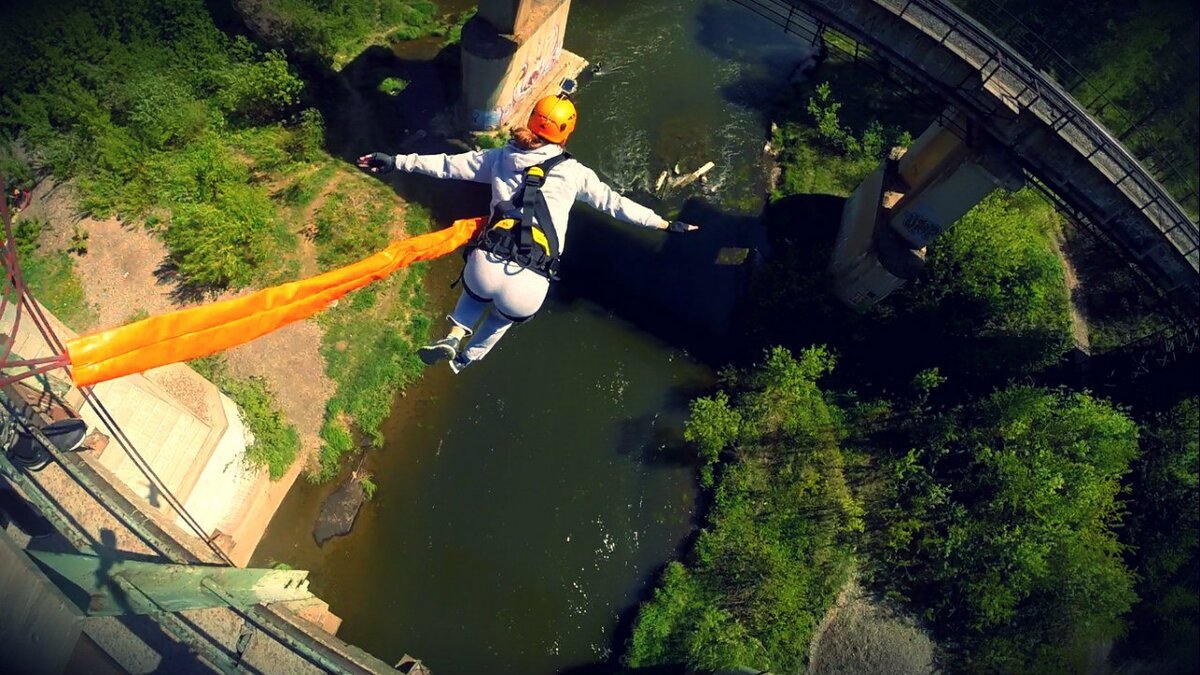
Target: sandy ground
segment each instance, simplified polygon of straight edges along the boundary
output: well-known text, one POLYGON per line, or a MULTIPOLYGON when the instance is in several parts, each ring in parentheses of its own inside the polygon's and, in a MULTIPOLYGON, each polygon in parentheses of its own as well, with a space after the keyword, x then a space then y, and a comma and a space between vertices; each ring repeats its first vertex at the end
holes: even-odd
POLYGON ((813 636, 810 652, 808 673, 815 675, 923 675, 936 672, 935 646, 926 633, 910 618, 900 616, 868 594, 856 579, 852 579, 843 589, 813 636))

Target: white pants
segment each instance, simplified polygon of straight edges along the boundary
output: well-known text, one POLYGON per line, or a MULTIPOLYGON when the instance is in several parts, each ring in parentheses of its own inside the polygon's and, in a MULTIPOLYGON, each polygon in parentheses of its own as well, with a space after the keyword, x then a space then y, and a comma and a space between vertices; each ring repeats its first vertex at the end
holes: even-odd
POLYGON ((494 346, 513 324, 531 318, 543 304, 549 289, 549 281, 546 277, 511 262, 505 262, 482 250, 475 250, 470 255, 463 273, 464 290, 450 319, 455 324, 473 333, 468 347, 462 356, 469 361, 481 360, 494 346))

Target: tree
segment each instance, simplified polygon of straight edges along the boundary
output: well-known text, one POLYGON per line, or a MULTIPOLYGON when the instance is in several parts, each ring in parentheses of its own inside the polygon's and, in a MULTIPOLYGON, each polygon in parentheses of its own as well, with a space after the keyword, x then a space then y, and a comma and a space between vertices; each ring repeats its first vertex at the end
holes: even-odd
POLYGON ((993 371, 1008 375, 1034 372, 1058 361, 1071 345, 1069 298, 1063 268, 1052 240, 1061 219, 1047 201, 1029 188, 1015 193, 997 191, 987 197, 931 245, 926 271, 900 295, 900 310, 929 318, 953 336, 969 339, 969 348, 955 358, 970 361, 962 366, 977 371, 993 371))
POLYGON ((993 672, 1071 672, 1081 670, 1085 650, 1096 642, 1113 639, 1123 631, 1122 616, 1134 602, 1133 576, 1122 560, 1123 549, 1114 532, 1122 521, 1121 481, 1138 452, 1136 424, 1109 404, 1085 394, 1015 385, 974 404, 908 421, 902 438, 908 451, 894 454, 883 463, 891 482, 878 511, 873 547, 877 581, 895 597, 904 598, 925 610, 963 669, 993 672))
POLYGON ((1200 629, 1200 400, 1192 396, 1147 423, 1142 442, 1143 456, 1133 472, 1131 516, 1126 536, 1133 548, 1130 558, 1139 576, 1137 590, 1142 600, 1132 613, 1130 634, 1124 642, 1123 651, 1144 658, 1181 658, 1182 670, 1197 667, 1194 639, 1200 629))

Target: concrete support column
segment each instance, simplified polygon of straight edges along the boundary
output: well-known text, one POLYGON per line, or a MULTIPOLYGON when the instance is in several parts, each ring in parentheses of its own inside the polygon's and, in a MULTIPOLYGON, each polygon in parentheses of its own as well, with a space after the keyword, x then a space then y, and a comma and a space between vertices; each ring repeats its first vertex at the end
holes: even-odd
POLYGON ((835 295, 854 308, 867 309, 916 276, 924 266, 926 247, 996 188, 1019 189, 1023 183, 1023 173, 979 135, 965 117, 951 110, 926 130, 908 149, 896 148, 880 168, 865 180, 848 199, 831 263, 835 295))
POLYGON ((501 34, 515 35, 521 32, 518 28, 529 19, 531 6, 536 3, 527 0, 481 0, 479 3, 478 16, 489 23, 501 34))
POLYGON ((470 130, 492 130, 524 122, 535 98, 557 87, 563 77, 574 77, 586 62, 562 49, 571 0, 481 0, 478 14, 464 25, 462 36, 463 91, 462 98, 463 125, 470 130))

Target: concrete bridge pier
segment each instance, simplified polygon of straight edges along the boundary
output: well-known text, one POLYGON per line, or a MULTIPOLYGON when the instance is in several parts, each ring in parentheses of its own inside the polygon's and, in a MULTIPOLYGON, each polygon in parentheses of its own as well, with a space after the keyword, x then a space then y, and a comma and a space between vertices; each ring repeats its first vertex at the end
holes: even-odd
POLYGON ((462 36, 462 78, 461 124, 471 131, 497 130, 524 123, 534 103, 542 96, 557 92, 562 79, 576 76, 587 65, 585 59, 562 49, 570 7, 570 0, 480 0, 478 14, 464 25, 462 36))
POLYGON ((867 310, 919 273, 924 265, 927 246, 996 188, 1019 189, 1024 183, 1023 173, 961 114, 949 109, 908 148, 894 148, 888 159, 852 193, 846 204, 831 263, 834 295, 856 309, 867 310))

